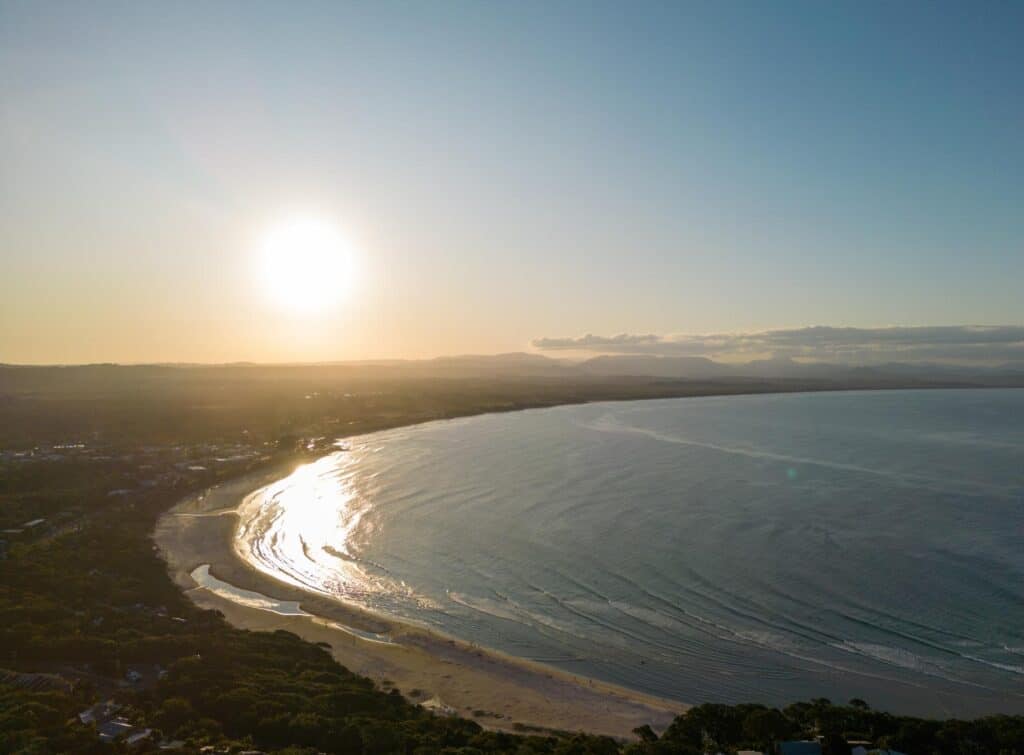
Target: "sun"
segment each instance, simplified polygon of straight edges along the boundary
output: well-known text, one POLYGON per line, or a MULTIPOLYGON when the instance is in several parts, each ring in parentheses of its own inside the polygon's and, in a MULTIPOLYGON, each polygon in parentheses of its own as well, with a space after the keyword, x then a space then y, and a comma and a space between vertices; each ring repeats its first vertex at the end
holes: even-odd
POLYGON ((355 274, 355 254, 351 242, 330 222, 314 216, 294 216, 272 225, 262 238, 259 251, 263 283, 268 297, 281 308, 296 314, 314 314, 330 309, 345 300, 352 290, 355 274))

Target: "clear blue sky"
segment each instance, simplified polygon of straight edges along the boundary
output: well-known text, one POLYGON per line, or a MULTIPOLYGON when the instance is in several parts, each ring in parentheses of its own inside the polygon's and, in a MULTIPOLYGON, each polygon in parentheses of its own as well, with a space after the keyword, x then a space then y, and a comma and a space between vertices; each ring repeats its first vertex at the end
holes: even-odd
POLYGON ((517 350, 546 335, 747 331, 815 324, 845 326, 1024 323, 1024 6, 1016 3, 290 3, 80 3, 0 2, 0 362, 343 359, 517 350), (261 230, 294 212, 315 214, 341 229, 358 250, 360 276, 343 302, 316 317, 275 310, 251 273, 261 230))

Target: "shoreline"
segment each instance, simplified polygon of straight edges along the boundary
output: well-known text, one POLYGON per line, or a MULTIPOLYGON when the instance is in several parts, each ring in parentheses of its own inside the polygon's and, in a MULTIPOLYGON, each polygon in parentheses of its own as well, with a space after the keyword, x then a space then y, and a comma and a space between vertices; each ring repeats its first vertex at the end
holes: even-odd
POLYGON ((374 614, 332 598, 318 595, 275 579, 238 558, 234 545, 238 517, 235 511, 245 496, 291 472, 302 462, 291 459, 190 495, 160 516, 152 536, 173 580, 198 607, 218 610, 236 628, 263 631, 286 630, 310 642, 327 644, 336 660, 353 672, 370 678, 382 689, 398 688, 407 699, 440 713, 474 720, 486 728, 522 733, 580 731, 632 740, 632 729, 647 724, 659 732, 690 706, 571 673, 468 643, 426 628, 374 614), (215 592, 198 584, 191 574, 205 565, 213 583, 227 583, 215 592), (270 602, 240 602, 232 590, 254 593, 270 602), (271 606, 278 602, 299 607, 299 612, 276 613, 271 606))

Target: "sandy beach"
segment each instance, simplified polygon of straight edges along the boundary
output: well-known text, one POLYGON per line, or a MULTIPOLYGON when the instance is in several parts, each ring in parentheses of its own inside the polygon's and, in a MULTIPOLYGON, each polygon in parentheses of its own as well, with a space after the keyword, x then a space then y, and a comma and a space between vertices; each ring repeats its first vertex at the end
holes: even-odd
POLYGON ((161 517, 153 536, 173 579, 199 607, 219 610, 235 627, 263 631, 286 630, 313 642, 327 643, 338 662, 356 673, 372 678, 383 688, 397 687, 409 699, 441 712, 472 718, 488 728, 518 731, 541 729, 597 733, 632 739, 632 728, 648 724, 660 732, 686 705, 570 674, 546 666, 471 645, 411 625, 380 617, 327 597, 319 597, 266 576, 237 558, 233 544, 238 519, 234 511, 245 495, 291 472, 297 463, 251 474, 187 498, 161 517), (286 615, 265 607, 255 607, 198 585, 191 572, 206 564, 212 577, 239 589, 255 592, 274 601, 294 601, 305 615, 286 615), (361 632, 387 636, 389 643, 363 638, 361 632))

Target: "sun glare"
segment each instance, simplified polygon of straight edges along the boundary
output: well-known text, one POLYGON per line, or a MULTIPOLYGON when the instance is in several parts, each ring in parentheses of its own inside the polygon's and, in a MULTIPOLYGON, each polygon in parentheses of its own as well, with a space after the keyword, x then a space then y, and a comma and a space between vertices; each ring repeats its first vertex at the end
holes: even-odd
POLYGON ((307 314, 322 312, 338 304, 350 293, 354 280, 354 251, 350 242, 331 224, 319 218, 303 216, 291 218, 272 227, 264 236, 261 245, 263 279, 268 295, 279 306, 294 313, 307 314))

